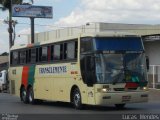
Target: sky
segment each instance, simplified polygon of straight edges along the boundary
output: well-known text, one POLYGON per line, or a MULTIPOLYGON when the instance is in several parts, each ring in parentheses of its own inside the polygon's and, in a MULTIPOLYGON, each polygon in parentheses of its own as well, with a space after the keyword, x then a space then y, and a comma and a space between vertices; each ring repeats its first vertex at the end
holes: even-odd
MULTIPOLYGON (((56 29, 58 27, 73 26, 77 26, 86 24, 88 22, 97 22, 116 23, 137 24, 160 24, 160 0, 34 0, 34 4, 32 5, 48 6, 52 6, 53 8, 53 17, 52 19, 36 18, 35 21, 35 32, 51 31, 52 30, 56 29)), ((19 18, 15 17, 12 19, 17 20, 18 24, 16 26, 16 37, 15 44, 20 44, 27 43, 27 35, 30 34, 30 19, 28 18, 19 18)), ((7 29, 8 29, 8 25, 3 23, 2 21, 7 18, 8 14, 8 10, 4 12, 0 11, 0 53, 7 52, 9 51, 9 42, 8 44, 9 39, 7 29)))

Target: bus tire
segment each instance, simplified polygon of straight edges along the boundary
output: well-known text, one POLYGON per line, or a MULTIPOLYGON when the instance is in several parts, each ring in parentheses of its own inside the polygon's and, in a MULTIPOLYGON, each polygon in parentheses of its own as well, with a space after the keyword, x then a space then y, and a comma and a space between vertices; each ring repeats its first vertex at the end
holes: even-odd
POLYGON ((77 88, 75 88, 72 95, 72 101, 75 108, 76 109, 82 109, 82 105, 81 98, 80 90, 77 88))
POLYGON ((20 93, 21 102, 22 100, 24 103, 28 103, 27 91, 26 90, 24 87, 22 87, 20 93))
POLYGON ((124 109, 125 105, 126 104, 115 104, 116 108, 119 109, 124 109))
POLYGON ((34 92, 32 87, 31 86, 28 90, 28 99, 30 104, 35 104, 36 102, 36 100, 34 98, 34 92))

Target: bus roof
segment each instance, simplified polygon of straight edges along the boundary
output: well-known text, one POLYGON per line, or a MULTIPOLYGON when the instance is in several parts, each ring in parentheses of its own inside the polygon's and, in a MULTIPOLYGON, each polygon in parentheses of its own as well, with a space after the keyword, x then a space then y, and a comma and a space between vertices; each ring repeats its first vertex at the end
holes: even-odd
POLYGON ((14 50, 19 49, 26 48, 30 47, 43 45, 53 43, 64 41, 76 39, 80 37, 141 37, 135 34, 123 32, 111 31, 103 31, 105 32, 101 32, 87 33, 83 33, 72 36, 61 38, 56 38, 58 39, 44 41, 32 44, 20 44, 12 46, 13 47, 9 50, 14 50))
POLYGON ((134 37, 132 36, 137 37, 141 37, 135 34, 125 32, 121 32, 117 31, 119 32, 115 31, 105 31, 103 32, 99 32, 91 33, 87 33, 81 34, 81 37, 87 37, 85 36, 96 37, 127 37, 131 36, 134 37))

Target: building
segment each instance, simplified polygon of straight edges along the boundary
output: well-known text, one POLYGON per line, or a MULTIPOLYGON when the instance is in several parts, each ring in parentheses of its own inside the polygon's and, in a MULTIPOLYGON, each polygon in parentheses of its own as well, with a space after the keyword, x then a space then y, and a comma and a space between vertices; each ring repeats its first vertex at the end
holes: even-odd
MULTIPOLYGON (((142 38, 144 42, 144 46, 146 51, 146 55, 149 57, 150 63, 149 80, 149 86, 155 88, 160 88, 160 25, 154 25, 136 24, 129 24, 111 23, 86 23, 88 24, 77 27, 73 27, 61 29, 39 33, 38 32, 35 36, 35 40, 36 44, 38 42, 51 40, 58 39, 58 38, 70 36, 82 33, 86 33, 104 31, 112 31, 116 32, 118 31, 132 33, 142 36, 142 38)), ((30 41, 31 36, 28 36, 28 40, 30 41)))
POLYGON ((6 56, 0 56, 0 71, 4 70, 8 70, 9 60, 9 59, 8 55, 4 55, 6 56))

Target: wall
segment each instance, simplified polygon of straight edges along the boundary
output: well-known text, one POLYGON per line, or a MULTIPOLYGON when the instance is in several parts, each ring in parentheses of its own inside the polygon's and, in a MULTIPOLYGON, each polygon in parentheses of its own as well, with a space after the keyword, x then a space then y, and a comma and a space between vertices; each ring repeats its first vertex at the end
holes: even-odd
POLYGON ((160 41, 152 41, 148 42, 144 42, 145 49, 146 51, 146 55, 149 56, 150 61, 150 65, 160 65, 160 41))

